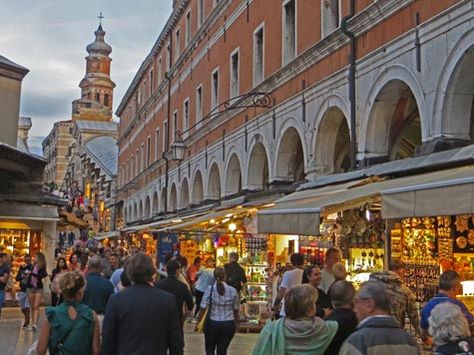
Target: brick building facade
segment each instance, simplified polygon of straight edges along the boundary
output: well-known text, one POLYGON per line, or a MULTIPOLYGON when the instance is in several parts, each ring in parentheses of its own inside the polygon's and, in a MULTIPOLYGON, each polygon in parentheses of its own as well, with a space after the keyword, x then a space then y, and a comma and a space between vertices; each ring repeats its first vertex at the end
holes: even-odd
POLYGON ((471 0, 331 0, 313 1, 291 0, 183 0, 174 2, 172 14, 134 78, 117 111, 119 118, 118 200, 123 202, 123 213, 128 224, 153 219, 160 214, 189 210, 198 206, 271 191, 290 191, 299 183, 323 175, 471 144, 473 140, 474 18, 471 0), (169 159, 168 151, 177 138, 182 138, 186 147, 185 157, 179 164, 169 159), (271 101, 266 107, 258 107, 251 99, 264 97, 251 93, 264 93, 271 101))

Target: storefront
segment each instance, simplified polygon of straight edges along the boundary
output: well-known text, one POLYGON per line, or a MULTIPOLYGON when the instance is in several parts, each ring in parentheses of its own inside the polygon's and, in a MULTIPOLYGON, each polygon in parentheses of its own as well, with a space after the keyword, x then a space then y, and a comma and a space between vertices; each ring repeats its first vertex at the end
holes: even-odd
POLYGON ((341 249, 345 265, 353 280, 364 281, 372 271, 386 269, 391 259, 401 259, 407 263, 405 280, 420 302, 425 302, 436 293, 441 272, 452 269, 460 273, 463 279, 464 295, 460 296, 469 306, 474 306, 474 291, 471 284, 474 279, 474 166, 468 166, 392 179, 376 177, 308 190, 295 192, 277 201, 273 208, 258 213, 258 231, 265 233, 281 233, 276 237, 286 239, 286 234, 307 235, 311 248, 307 249, 305 244, 296 249, 289 242, 288 249, 308 254, 307 262, 321 263, 321 251, 329 243, 341 249))
POLYGON ((430 174, 438 178, 424 183, 411 183, 398 188, 389 189, 382 191, 382 207, 383 215, 387 220, 388 231, 391 237, 391 258, 399 258, 407 263, 406 281, 419 302, 425 302, 437 293, 439 274, 447 270, 455 270, 461 275, 463 282, 464 295, 458 297, 474 312, 474 292, 472 288, 474 277, 474 166, 462 167, 430 174))
POLYGON ((245 314, 246 322, 242 322, 242 329, 253 329, 258 330, 265 321, 271 305, 272 293, 272 281, 275 252, 275 241, 264 234, 257 234, 256 214, 259 209, 268 207, 268 205, 248 206, 242 205, 213 211, 195 216, 185 221, 175 219, 175 223, 169 224, 165 227, 158 229, 159 253, 161 263, 166 253, 179 254, 187 259, 190 265, 198 255, 202 260, 202 265, 206 265, 210 261, 210 265, 223 266, 229 262, 229 254, 235 252, 239 254, 239 263, 244 269, 248 281, 242 297, 246 298, 241 314, 245 314))
POLYGON ((7 254, 11 262, 11 280, 6 287, 6 300, 11 302, 19 290, 19 284, 13 280, 18 272, 19 268, 24 262, 24 255, 29 254, 34 257, 40 251, 45 253, 48 263, 53 263, 52 258, 55 245, 55 241, 52 237, 56 232, 56 219, 52 218, 50 222, 45 217, 45 221, 12 219, 10 220, 0 220, 0 251, 7 254))

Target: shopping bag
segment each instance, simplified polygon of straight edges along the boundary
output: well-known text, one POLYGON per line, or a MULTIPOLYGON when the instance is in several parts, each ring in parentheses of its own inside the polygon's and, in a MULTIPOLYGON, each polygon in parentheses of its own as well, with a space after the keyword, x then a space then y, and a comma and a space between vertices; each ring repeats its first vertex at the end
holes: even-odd
POLYGON ((204 333, 207 325, 208 319, 210 315, 209 307, 207 307, 204 312, 204 314, 200 321, 199 322, 196 327, 197 332, 202 333, 204 333))

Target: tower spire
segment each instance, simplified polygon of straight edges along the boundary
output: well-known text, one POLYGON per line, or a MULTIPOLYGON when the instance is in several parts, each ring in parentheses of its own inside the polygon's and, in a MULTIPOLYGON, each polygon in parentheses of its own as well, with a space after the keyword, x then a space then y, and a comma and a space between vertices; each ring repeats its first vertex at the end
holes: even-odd
POLYGON ((99 19, 99 25, 101 28, 102 23, 102 19, 105 18, 102 13, 101 11, 100 14, 97 18, 99 19))

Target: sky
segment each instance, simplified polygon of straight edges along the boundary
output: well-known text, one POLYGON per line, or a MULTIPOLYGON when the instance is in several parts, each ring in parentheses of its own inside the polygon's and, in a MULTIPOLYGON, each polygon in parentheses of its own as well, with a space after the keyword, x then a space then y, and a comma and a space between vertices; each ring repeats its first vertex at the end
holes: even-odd
POLYGON ((97 17, 101 11, 104 17, 102 24, 106 32, 105 41, 113 47, 112 57, 111 78, 117 85, 114 92, 114 113, 140 65, 148 54, 166 22, 172 10, 172 0, 4 0, 0 0, 2 5, 0 13, 0 54, 30 70, 23 81, 20 108, 20 115, 31 117, 33 125, 30 132, 29 145, 32 152, 42 155, 41 142, 51 130, 55 121, 70 119, 72 101, 80 97, 79 81, 85 76, 86 46, 94 41, 94 32, 100 23, 97 17))

